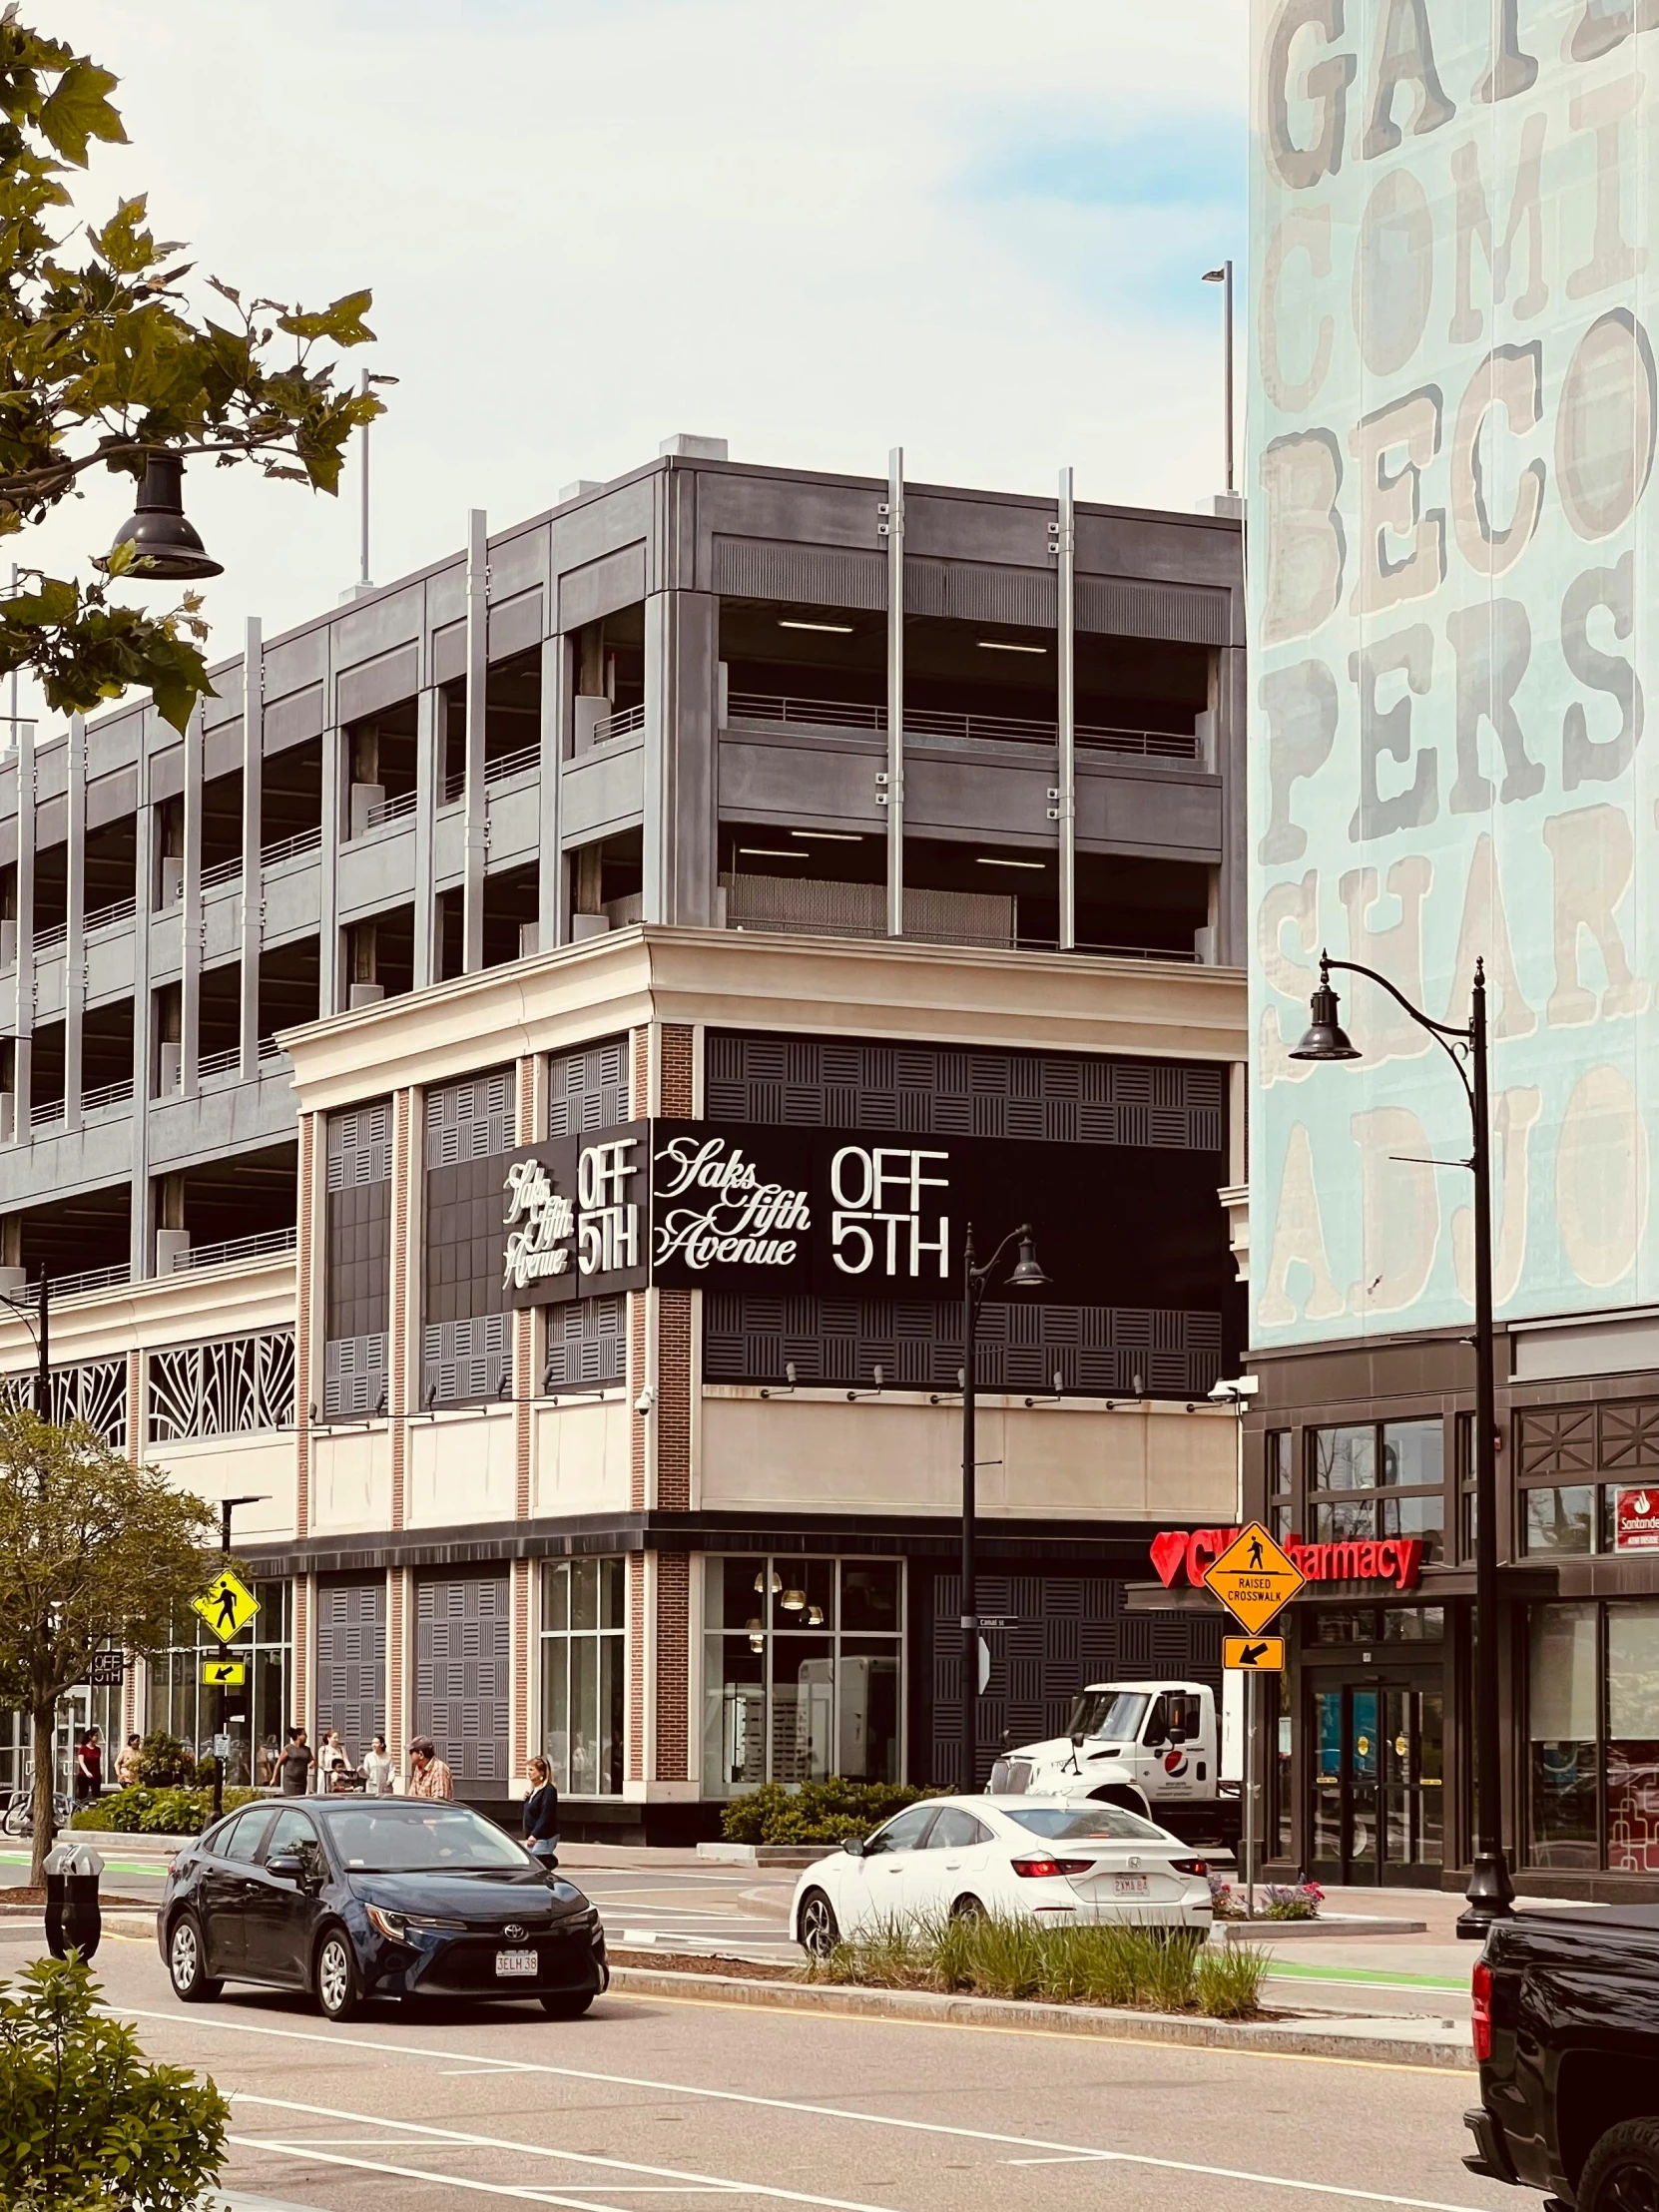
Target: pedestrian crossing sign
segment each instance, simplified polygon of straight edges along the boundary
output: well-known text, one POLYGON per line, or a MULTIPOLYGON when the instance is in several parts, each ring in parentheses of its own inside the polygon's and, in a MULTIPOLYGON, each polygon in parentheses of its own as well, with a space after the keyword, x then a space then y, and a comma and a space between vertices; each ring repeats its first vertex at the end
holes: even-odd
POLYGON ((1307 1577, 1260 1523, 1253 1523, 1243 1529, 1204 1573, 1204 1581, 1249 1636, 1259 1636, 1265 1627, 1304 1586, 1307 1577))
POLYGON ((243 1660, 222 1658, 203 1660, 201 1674, 202 1686, 220 1688, 240 1688, 246 1685, 246 1666, 243 1660))
POLYGON ((205 1593, 194 1601, 194 1608, 221 1641, 228 1643, 248 1627, 260 1610, 259 1601, 231 1569, 225 1568, 217 1575, 205 1593))

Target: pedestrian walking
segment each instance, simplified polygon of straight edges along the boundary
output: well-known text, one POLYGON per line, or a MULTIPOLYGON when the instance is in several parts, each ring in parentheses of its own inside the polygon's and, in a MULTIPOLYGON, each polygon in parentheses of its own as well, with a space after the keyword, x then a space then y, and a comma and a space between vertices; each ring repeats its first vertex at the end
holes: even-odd
POLYGON ((303 1795, 307 1793, 310 1773, 316 1764, 316 1755, 307 1742, 305 1728, 296 1725, 289 1728, 287 1745, 278 1763, 279 1788, 282 1795, 303 1795))
POLYGON ((374 1797, 387 1796, 395 1793, 395 1765, 388 1753, 384 1736, 375 1735, 371 1749, 363 1755, 362 1766, 365 1794, 374 1797))
POLYGON ((527 1848, 549 1872, 556 1867, 559 1826, 559 1801, 548 1761, 539 1755, 528 1760, 528 1774, 531 1787, 522 1807, 522 1827, 527 1848))
POLYGON ((447 1801, 454 1799, 452 1772, 444 1762, 436 1757, 434 1744, 430 1738, 420 1737, 410 1743, 410 1774, 407 1793, 411 1798, 447 1801))
POLYGON ((82 1804, 96 1801, 102 1791, 103 1749, 99 1730, 95 1727, 88 1730, 76 1750, 73 1780, 73 1793, 76 1802, 82 1804))
POLYGON ((128 1735, 123 1749, 116 1759, 115 1772, 118 1784, 123 1788, 135 1787, 138 1781, 141 1740, 140 1736, 135 1732, 128 1735))
POLYGON ((317 1785, 319 1794, 330 1794, 339 1787, 338 1776, 349 1768, 349 1761, 335 1729, 325 1729, 317 1755, 317 1785))

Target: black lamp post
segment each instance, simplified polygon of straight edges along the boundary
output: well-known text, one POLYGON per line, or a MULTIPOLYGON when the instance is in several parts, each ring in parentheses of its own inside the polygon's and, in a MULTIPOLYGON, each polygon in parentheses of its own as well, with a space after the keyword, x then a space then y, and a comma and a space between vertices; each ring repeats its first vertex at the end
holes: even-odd
POLYGON ((1019 1259, 1005 1287, 1031 1291, 1045 1286, 1049 1281, 1035 1259, 1033 1234, 1029 1223, 1007 1233, 985 1264, 976 1265, 972 1225, 968 1224, 964 1240, 962 1285, 964 1357, 962 1376, 963 1397, 961 1568, 961 1768, 959 1786, 964 1795, 973 1791, 977 1756, 978 1659, 979 1625, 976 1607, 976 1501, 975 1379, 977 1319, 987 1283, 1010 1244, 1019 1243, 1019 1259))
POLYGON ((50 1349, 49 1336, 49 1285, 48 1272, 43 1262, 33 1298, 0 1293, 0 1303, 18 1313, 28 1326, 33 1315, 32 1333, 37 1353, 34 1398, 36 1415, 43 1421, 51 1419, 50 1349))
POLYGON ((1482 960, 1475 962, 1469 1023, 1464 1028, 1435 1021, 1413 1006, 1386 977, 1359 963, 1331 959, 1322 952, 1319 986, 1311 996, 1311 1026, 1290 1057, 1310 1061, 1352 1061, 1362 1056, 1340 1026, 1338 998, 1328 979, 1333 968, 1364 976, 1387 992, 1407 1015, 1438 1042, 1456 1071, 1471 1110, 1472 1154, 1465 1164, 1474 1184, 1476 1574, 1475 1836, 1465 1911, 1456 1924, 1459 1936, 1482 1941, 1492 1922, 1511 1917, 1514 1894, 1502 1846, 1498 1658, 1496 1523, 1496 1439, 1493 1368, 1493 1320, 1486 998, 1482 960))
MULTIPOLYGON (((125 573, 136 580, 173 581, 200 580, 223 574, 223 566, 208 555, 198 532, 184 514, 182 504, 183 459, 177 452, 155 451, 148 453, 134 514, 118 528, 110 554, 131 541, 135 553, 125 573)), ((94 558, 94 566, 107 571, 111 555, 94 558)))
MULTIPOLYGON (((216 1821, 223 1812, 224 1771, 227 1757, 218 1747, 228 1734, 226 1726, 226 1691, 222 1683, 215 1687, 215 1747, 213 1793, 213 1817, 216 1821)), ((268 1493, 232 1495, 221 1500, 222 1530, 221 1557, 229 1557, 231 1550, 233 1512, 236 1506, 266 1501, 268 1493)), ((253 1701, 250 1696, 250 1714, 253 1701)))

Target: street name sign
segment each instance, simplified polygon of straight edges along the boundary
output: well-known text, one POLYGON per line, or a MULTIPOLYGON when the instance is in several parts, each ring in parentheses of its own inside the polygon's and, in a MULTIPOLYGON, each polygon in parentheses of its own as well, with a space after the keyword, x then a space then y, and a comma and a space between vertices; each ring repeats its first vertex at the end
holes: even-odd
POLYGON ((260 1610, 259 1601, 228 1567, 220 1572, 203 1595, 194 1601, 194 1608, 221 1641, 228 1643, 248 1627, 260 1610))
POLYGON ((1208 1568, 1203 1580, 1249 1636, 1259 1636, 1286 1604, 1304 1587, 1308 1578, 1259 1522, 1246 1526, 1208 1568))
POLYGON ((1224 1665, 1227 1670, 1257 1673, 1282 1673, 1286 1663, 1286 1640, 1283 1636, 1253 1637, 1230 1636, 1224 1638, 1224 1665))

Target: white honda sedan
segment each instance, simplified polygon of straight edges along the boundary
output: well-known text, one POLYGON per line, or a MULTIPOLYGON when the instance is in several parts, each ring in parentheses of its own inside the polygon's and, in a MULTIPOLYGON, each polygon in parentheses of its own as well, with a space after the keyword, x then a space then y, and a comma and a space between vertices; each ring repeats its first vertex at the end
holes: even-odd
POLYGON ((807 1951, 822 1957, 841 1938, 859 1938, 881 1929, 980 1913, 1056 1926, 1117 1923, 1209 1930, 1213 1917, 1206 1863, 1190 1844, 1117 1805, 1026 1796, 931 1799, 908 1807, 863 1842, 853 1841, 802 1873, 795 1892, 791 1930, 807 1951))

